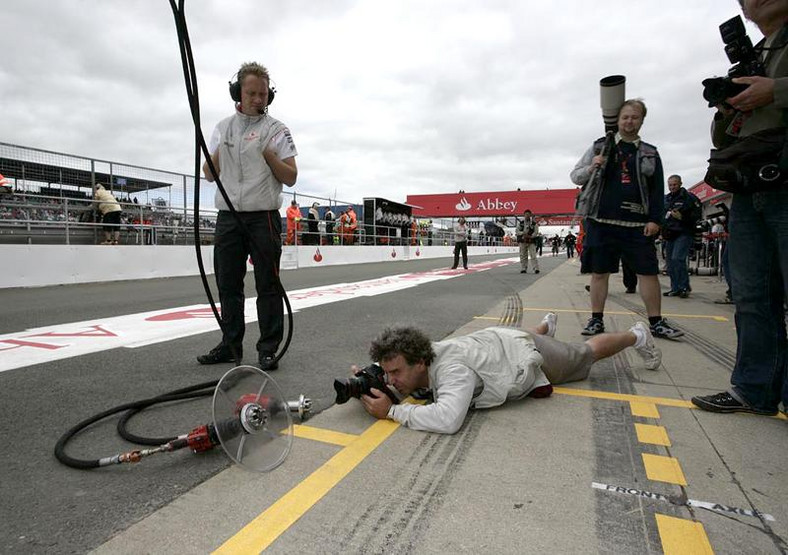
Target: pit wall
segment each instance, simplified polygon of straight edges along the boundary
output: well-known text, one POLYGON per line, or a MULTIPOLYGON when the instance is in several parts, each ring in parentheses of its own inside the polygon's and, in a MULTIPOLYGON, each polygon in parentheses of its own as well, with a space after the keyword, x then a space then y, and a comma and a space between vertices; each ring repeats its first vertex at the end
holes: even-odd
MULTIPOLYGON (((30 287, 199 275, 194 246, 129 246, 0 245, 0 288, 30 287)), ((453 246, 284 246, 280 266, 285 271, 309 267, 378 262, 392 262, 419 259, 446 258, 449 266, 453 255, 453 246)), ((473 256, 493 254, 518 254, 518 247, 473 246, 468 249, 471 264, 473 256)), ((201 250, 206 273, 213 274, 213 247, 207 246, 201 250)))

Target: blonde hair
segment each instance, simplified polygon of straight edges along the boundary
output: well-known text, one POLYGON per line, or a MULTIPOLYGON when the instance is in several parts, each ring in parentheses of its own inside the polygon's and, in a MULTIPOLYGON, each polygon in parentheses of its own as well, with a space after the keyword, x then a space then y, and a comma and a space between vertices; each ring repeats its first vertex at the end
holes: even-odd
POLYGON ((238 82, 241 83, 246 76, 253 75, 260 77, 266 80, 266 82, 270 83, 270 76, 267 69, 262 65, 255 62, 247 62, 242 64, 238 72, 238 82))
POLYGON ((624 102, 619 110, 619 115, 624 107, 628 106, 632 107, 636 107, 640 108, 642 115, 643 119, 645 119, 647 113, 647 109, 644 101, 640 98, 636 98, 632 99, 629 99, 624 102))

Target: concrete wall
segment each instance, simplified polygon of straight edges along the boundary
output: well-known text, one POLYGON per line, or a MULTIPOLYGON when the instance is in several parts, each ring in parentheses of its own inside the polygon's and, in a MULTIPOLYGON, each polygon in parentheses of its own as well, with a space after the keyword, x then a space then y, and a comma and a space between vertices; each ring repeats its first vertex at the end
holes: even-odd
MULTIPOLYGON (((184 246, 22 245, 0 245, 0 288, 45 286, 54 285, 197 275, 199 271, 194 246, 184 246)), ((445 246, 424 247, 420 246, 284 246, 280 266, 286 270, 308 267, 376 262, 393 262, 423 258, 447 258, 447 266, 451 263, 453 247, 445 246)), ((489 254, 518 253, 517 247, 481 247, 469 247, 469 256, 489 254)), ((213 273, 213 247, 203 247, 201 251, 207 273, 213 273)))

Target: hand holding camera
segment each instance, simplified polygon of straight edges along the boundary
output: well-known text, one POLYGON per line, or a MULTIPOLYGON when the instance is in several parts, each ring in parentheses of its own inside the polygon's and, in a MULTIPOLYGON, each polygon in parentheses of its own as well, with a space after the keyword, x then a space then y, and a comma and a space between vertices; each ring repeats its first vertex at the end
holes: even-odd
MULTIPOLYGON (((746 102, 747 108, 740 107, 737 103, 743 102, 741 96, 750 94, 750 88, 759 81, 752 81, 755 76, 765 80, 766 71, 760 55, 760 50, 756 50, 746 32, 743 21, 739 15, 719 25, 720 32, 729 61, 734 64, 728 71, 727 77, 721 77, 709 78, 702 81, 704 87, 703 96, 708 102, 709 108, 725 103, 727 99, 731 99, 731 105, 740 111, 750 111, 767 103, 750 106, 750 102, 746 102)), ((752 100, 747 95, 746 99, 752 100)))
POLYGON ((391 403, 395 404, 400 403, 396 396, 387 385, 385 379, 385 373, 380 365, 374 363, 360 370, 355 364, 350 368, 353 373, 353 377, 346 379, 340 379, 338 378, 334 380, 334 387, 336 394, 336 403, 341 404, 346 403, 352 396, 360 400, 364 395, 369 396, 371 392, 376 391, 378 396, 385 394, 391 403))
POLYGON ((752 76, 750 77, 739 77, 732 80, 733 83, 747 86, 746 89, 734 97, 727 99, 727 103, 739 111, 746 112, 765 106, 774 102, 774 91, 775 83, 774 79, 760 76, 752 76))
POLYGON ((376 418, 381 419, 386 418, 393 403, 389 397, 382 391, 373 387, 369 393, 361 396, 360 400, 364 408, 368 413, 376 418))

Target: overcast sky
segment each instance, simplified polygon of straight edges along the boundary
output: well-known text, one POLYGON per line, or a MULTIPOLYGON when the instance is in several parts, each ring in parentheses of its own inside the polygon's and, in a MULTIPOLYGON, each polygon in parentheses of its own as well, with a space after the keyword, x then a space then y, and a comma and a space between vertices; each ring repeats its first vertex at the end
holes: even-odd
MULTIPOLYGON (((299 152, 297 191, 355 202, 372 195, 403 202, 408 194, 572 187, 567 174, 592 140, 603 134, 598 81, 608 74, 627 76, 627 97, 643 97, 649 110, 640 136, 660 149, 666 174, 679 173, 690 186, 703 178, 710 145, 708 130, 712 113, 702 98, 701 79, 726 73, 728 67, 717 25, 740 13, 736 0, 555 0, 551 2, 482 0, 311 0, 196 0, 185 4, 197 68, 204 133, 208 137, 216 122, 234 111, 226 84, 243 61, 258 61, 268 67, 278 91, 269 112, 290 127, 299 152)), ((193 169, 193 138, 173 18, 167 1, 22 0, 3 3, 2 55, 0 59, 0 141, 190 174, 193 169)), ((747 28, 754 43, 761 35, 750 22, 747 28)))

